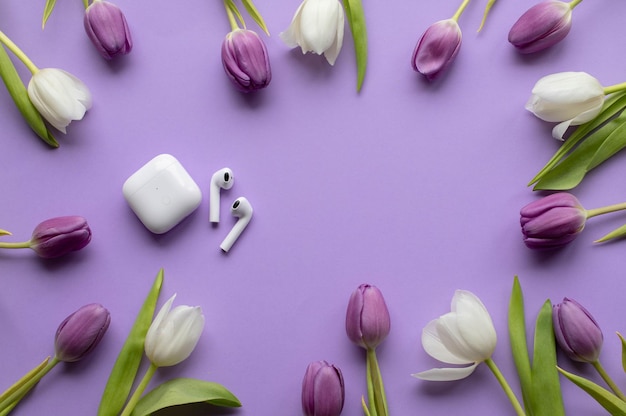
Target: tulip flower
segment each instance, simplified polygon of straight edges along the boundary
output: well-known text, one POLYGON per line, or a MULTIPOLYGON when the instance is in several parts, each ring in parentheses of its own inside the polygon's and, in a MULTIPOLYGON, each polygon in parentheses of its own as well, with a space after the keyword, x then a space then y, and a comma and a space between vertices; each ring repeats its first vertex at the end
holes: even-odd
POLYGON ((299 46, 304 54, 308 52, 313 52, 319 55, 323 54, 330 65, 334 65, 343 44, 344 28, 344 12, 340 2, 336 0, 304 0, 297 10, 288 29, 280 34, 281 39, 291 48, 299 46))
POLYGON ((378 345, 386 338, 390 331, 390 316, 385 301, 381 292, 377 287, 367 284, 361 284, 352 294, 349 300, 346 315, 346 331, 349 339, 355 344, 367 350, 366 359, 368 371, 368 397, 370 409, 366 409, 364 400, 363 403, 365 414, 375 414, 379 416, 388 416, 388 411, 384 386, 375 350, 378 345))
POLYGON ((512 27, 508 35, 508 40, 520 53, 528 54, 540 51, 548 48, 556 44, 565 38, 571 29, 572 19, 572 11, 575 6, 579 4, 582 0, 575 0, 568 3, 557 0, 545 0, 527 10, 516 22, 512 27))
MULTIPOLYGON (((525 245, 532 249, 553 249, 562 247, 573 241, 583 230, 588 219, 600 215, 626 209, 626 203, 616 204, 588 210, 583 207, 574 195, 564 192, 558 192, 529 203, 520 210, 520 222, 525 245)), ((615 238, 622 235, 601 238, 598 242, 615 238)))
POLYGON ((562 72, 549 75, 542 78, 536 83, 526 104, 526 109, 542 120, 550 122, 559 122, 554 128, 552 134, 555 139, 562 140, 567 128, 585 123, 594 119, 601 111, 605 100, 604 96, 626 89, 626 83, 615 84, 604 88, 597 79, 584 72, 562 72))
POLYGON ((253 31, 245 29, 235 29, 226 36, 222 45, 222 61, 225 72, 236 88, 242 92, 251 92, 264 88, 269 85, 271 78, 271 71, 268 52, 264 43, 257 33, 253 31))
POLYGON ((151 363, 146 373, 128 402, 121 416, 129 416, 132 412, 151 379, 159 367, 172 366, 177 364, 188 358, 200 339, 204 326, 205 321, 200 307, 181 305, 171 309, 174 300, 177 295, 173 295, 162 307, 154 319, 146 334, 144 344, 145 353, 151 363))
POLYGON ((118 56, 127 54, 131 51, 133 43, 128 25, 125 17, 119 7, 112 3, 102 0, 95 0, 85 9, 84 22, 85 31, 95 47, 98 51, 105 59, 110 60, 118 56))
POLYGON ((414 70, 422 74, 430 81, 434 80, 444 73, 445 71, 454 60, 460 50, 462 37, 461 29, 458 24, 458 20, 470 0, 464 0, 460 7, 452 18, 438 21, 429 27, 422 35, 417 43, 413 53, 411 63, 414 70))
POLYGON ((306 370, 302 386, 302 405, 304 416, 339 416, 343 408, 345 393, 343 376, 339 368, 324 361, 317 361, 309 364, 306 370))
POLYGON ((55 339, 55 356, 51 359, 47 359, 17 382, 0 396, 0 414, 8 414, 31 389, 50 371, 60 362, 72 363, 81 360, 88 354, 100 343, 110 324, 110 312, 101 305, 93 303, 82 307, 70 315, 61 323, 56 332, 55 339))
POLYGON ((557 343, 570 359, 580 362, 591 363, 614 393, 624 401, 626 398, 604 369, 600 363, 599 358, 603 342, 603 334, 598 324, 589 311, 576 301, 565 297, 561 303, 553 306, 553 323, 554 331, 557 343))
MULTIPOLYGON (((63 256, 71 252, 79 250, 86 246, 91 240, 91 230, 84 217, 77 216, 67 216, 63 217, 57 217, 44 221, 36 226, 29 241, 14 243, 0 242, 0 248, 32 248, 41 258, 55 258, 63 256)), ((11 235, 8 231, 1 230, 0 235, 11 235)))
POLYGON ((434 358, 444 363, 458 365, 462 367, 436 368, 414 374, 416 378, 432 381, 450 381, 463 379, 471 375, 479 364, 483 362, 488 366, 500 383, 516 411, 520 416, 525 414, 519 402, 515 397, 511 389, 491 357, 495 349, 497 341, 497 335, 490 315, 486 308, 479 298, 470 291, 462 290, 457 290, 453 297, 450 312, 428 323, 422 333, 422 344, 425 351, 434 358))

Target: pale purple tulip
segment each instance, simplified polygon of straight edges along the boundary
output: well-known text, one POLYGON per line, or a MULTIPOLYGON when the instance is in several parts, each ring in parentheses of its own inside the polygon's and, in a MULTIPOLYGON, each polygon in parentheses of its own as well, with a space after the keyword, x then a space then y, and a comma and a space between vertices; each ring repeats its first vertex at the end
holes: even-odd
POLYGON ((385 301, 381 292, 377 287, 367 284, 362 284, 353 293, 350 298, 347 310, 346 319, 346 331, 349 338, 352 342, 366 349, 375 349, 386 337, 390 331, 390 316, 385 301))
POLYGON ((243 92, 252 92, 267 87, 271 80, 271 71, 268 52, 264 43, 257 33, 253 31, 244 29, 235 29, 227 35, 222 44, 222 61, 225 72, 237 89, 243 92))
POLYGON ((521 16, 512 27, 508 36, 508 41, 515 46, 520 53, 529 54, 543 50, 552 46, 564 39, 570 31, 572 20, 572 9, 571 4, 556 0, 547 0, 532 7, 521 16))
POLYGON ((112 3, 102 0, 96 0, 85 10, 84 21, 84 27, 88 36, 98 51, 105 59, 109 60, 120 55, 126 55, 131 51, 133 43, 128 25, 125 17, 119 7, 112 3))
POLYGON ((595 363, 598 360, 603 343, 603 335, 599 326, 591 314, 581 305, 572 299, 564 298, 561 304, 554 305, 553 310, 553 318, 554 330, 557 342, 563 351, 573 360, 581 362, 595 363))
POLYGON ((449 66, 454 60, 460 49, 461 45, 462 35, 460 27, 455 19, 445 19, 437 22, 430 26, 423 34, 417 43, 413 53, 411 63, 414 70, 422 74, 430 81, 431 81, 442 75, 449 66))
POLYGON ((85 305, 69 316, 61 323, 57 330, 55 338, 55 354, 57 359, 64 362, 73 362, 81 360, 97 346, 108 329, 110 322, 110 314, 108 310, 101 305, 95 303, 93 304, 85 305))
POLYGON ((341 372, 339 368, 324 361, 317 361, 309 364, 304 377, 302 385, 302 405, 304 416, 339 416, 343 408, 345 395, 344 380, 341 372))
POLYGON ((30 242, 30 246, 40 257, 47 258, 55 258, 83 248, 91 241, 91 230, 85 218, 78 216, 66 216, 49 219, 37 225, 33 232, 30 242))
POLYGON ((526 246, 533 249, 552 249, 562 247, 574 240, 583 229, 587 218, 587 212, 574 195, 564 192, 559 192, 532 202, 521 209, 520 214, 520 222, 526 246))

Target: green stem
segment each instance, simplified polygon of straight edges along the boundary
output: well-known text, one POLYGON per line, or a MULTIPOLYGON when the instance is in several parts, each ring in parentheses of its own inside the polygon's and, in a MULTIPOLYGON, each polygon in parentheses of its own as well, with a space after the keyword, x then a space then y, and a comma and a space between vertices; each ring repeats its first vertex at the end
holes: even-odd
POLYGON ((591 363, 596 370, 602 378, 611 389, 621 400, 626 402, 626 398, 622 392, 605 370, 598 359, 597 361, 591 363))
POLYGON ((468 4, 470 0, 464 0, 455 13, 452 17, 451 19, 457 21, 458 23, 458 20, 468 4))
POLYGON ((44 361, 37 366, 31 370, 15 383, 8 389, 0 395, 0 403, 4 401, 8 397, 16 391, 45 368, 49 361, 50 357, 47 357, 44 361))
POLYGON ((388 416, 388 409, 383 381, 376 355, 375 348, 368 348, 367 351, 368 386, 368 393, 370 393, 369 402, 370 408, 375 408, 375 413, 371 411, 372 415, 375 414, 378 416, 388 416))
POLYGON ((155 364, 151 363, 140 383, 131 397, 126 406, 120 416, 129 416, 133 411, 142 395, 150 381, 154 375, 158 367, 155 364))
POLYGON ((19 58, 29 70, 33 75, 40 70, 24 53, 18 46, 14 43, 0 30, 0 42, 4 44, 12 53, 19 58))
POLYGON ((602 215, 608 213, 626 209, 626 202, 622 203, 611 205, 604 207, 594 209, 586 210, 587 216, 587 218, 591 218, 595 216, 602 215))
POLYGON ((30 239, 29 241, 21 242, 0 242, 0 248, 15 249, 25 248, 29 248, 31 243, 30 239))
POLYGON ((485 8, 482 20, 478 29, 477 32, 480 32, 483 28, 487 19, 488 15, 496 0, 489 0, 485 8))
POLYGON ((608 95, 626 89, 626 82, 622 82, 624 83, 617 84, 610 86, 606 87, 605 86, 603 90, 605 95, 608 95))
POLYGON ((231 9, 230 4, 233 0, 224 0, 224 4, 229 22, 232 31, 239 29, 240 29, 239 25, 238 25, 235 17, 231 9))
POLYGON ((15 403, 26 394, 51 370, 60 362, 55 356, 40 370, 27 381, 18 388, 14 390, 0 401, 0 414, 7 409, 14 407, 15 403))
MULTIPOLYGON (((89 0, 83 0, 83 4, 85 9, 87 9, 89 6, 89 0)), ((93 0, 96 1, 98 0, 93 0)))
POLYGON ((495 363, 490 357, 484 362, 489 368, 492 372, 500 384, 510 401, 518 416, 524 416, 526 415, 521 405, 513 392, 511 388, 498 368, 495 363))
POLYGON ((572 0, 569 4, 570 9, 573 10, 578 4, 582 2, 582 0, 572 0))

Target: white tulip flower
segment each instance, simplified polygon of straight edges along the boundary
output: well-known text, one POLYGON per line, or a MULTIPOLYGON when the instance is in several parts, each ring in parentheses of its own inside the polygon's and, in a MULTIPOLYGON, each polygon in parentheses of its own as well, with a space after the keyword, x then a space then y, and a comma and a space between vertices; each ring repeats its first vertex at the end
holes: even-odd
POLYGON ((66 127, 74 120, 81 120, 87 110, 91 108, 92 102, 91 93, 84 83, 73 75, 63 70, 54 68, 45 68, 34 72, 27 89, 30 100, 37 110, 50 124, 61 132, 66 133, 66 127))
POLYGON ((479 363, 490 360, 495 348, 497 339, 496 332, 489 313, 479 298, 469 291, 457 290, 453 296, 450 312, 428 323, 422 333, 422 344, 426 352, 434 358, 445 363, 457 365, 469 365, 464 367, 444 368, 436 368, 412 375, 421 379, 435 381, 449 381, 462 379, 470 375, 475 369, 479 363))
POLYGON ((146 335, 145 342, 145 353, 155 367, 173 366, 186 359, 194 349, 204 328, 204 317, 200 307, 193 307, 184 305, 178 306, 170 311, 173 302, 176 295, 173 295, 162 307, 152 323, 146 335))
POLYGON ((595 118, 601 111, 605 98, 606 90, 596 78, 584 72, 563 72, 549 75, 542 78, 537 82, 532 90, 532 94, 526 105, 526 109, 530 111, 539 118, 545 121, 559 123, 553 130, 553 137, 563 141, 563 136, 568 127, 582 124, 595 118))
POLYGON ((334 65, 342 46, 344 33, 344 12, 341 3, 337 0, 304 0, 297 10, 288 29, 280 34, 281 39, 290 47, 300 46, 303 54, 310 51, 319 55, 323 54, 330 65, 334 65))

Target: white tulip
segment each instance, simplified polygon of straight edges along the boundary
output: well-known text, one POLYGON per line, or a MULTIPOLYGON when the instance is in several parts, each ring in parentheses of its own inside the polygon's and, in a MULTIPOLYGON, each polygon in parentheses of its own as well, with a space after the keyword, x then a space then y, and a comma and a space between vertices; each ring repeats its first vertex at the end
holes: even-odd
POLYGON ((559 123, 553 130, 553 137, 562 141, 564 134, 568 127, 582 124, 595 118, 601 111, 605 98, 604 88, 596 78, 584 72, 563 72, 549 75, 542 78, 537 82, 532 90, 532 94, 526 105, 526 109, 530 111, 539 118, 545 121, 559 123))
POLYGON ((71 74, 63 70, 54 68, 45 68, 34 73, 28 85, 28 94, 32 103, 39 112, 50 124, 61 132, 66 133, 66 127, 74 120, 82 119, 86 111, 91 108, 92 102, 91 93, 83 82, 71 74))
POLYGON ((462 379, 470 375, 480 363, 491 358, 496 345, 497 337, 490 315, 479 298, 469 291, 457 290, 453 296, 450 312, 428 323, 422 334, 422 345, 426 352, 434 358, 445 363, 457 365, 469 365, 465 367, 443 368, 436 368, 412 375, 421 379, 435 381, 449 381, 462 379))
POLYGON ((288 29, 280 34, 281 39, 290 47, 300 46, 303 54, 310 51, 319 55, 324 54, 329 64, 333 66, 342 47, 344 32, 344 12, 341 3, 337 0, 304 0, 297 10, 288 29))
POLYGON ((145 342, 145 351, 152 364, 158 367, 171 366, 175 365, 186 359, 194 349, 204 328, 204 317, 200 307, 193 307, 182 305, 177 307, 170 311, 173 302, 176 295, 173 295, 162 307, 152 323, 146 335, 145 342))

